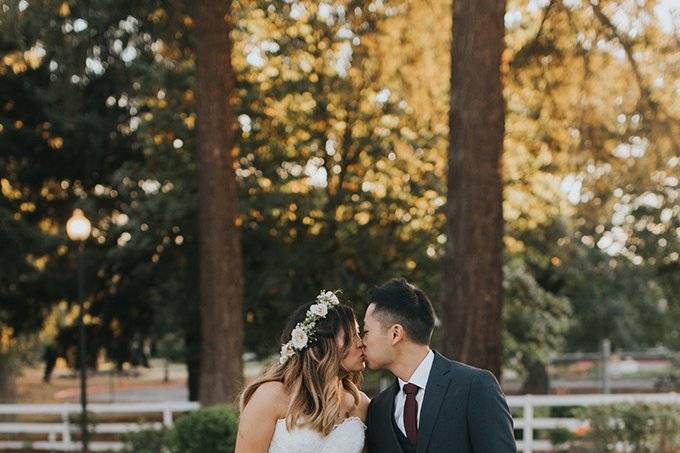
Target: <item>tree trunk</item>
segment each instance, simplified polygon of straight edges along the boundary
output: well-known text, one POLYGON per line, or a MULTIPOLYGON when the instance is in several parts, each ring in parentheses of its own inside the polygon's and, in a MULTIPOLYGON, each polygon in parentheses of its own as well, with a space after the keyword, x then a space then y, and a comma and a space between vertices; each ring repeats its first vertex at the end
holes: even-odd
POLYGON ((454 0, 451 56, 452 66, 451 81, 450 136, 448 159, 448 196, 446 208, 446 227, 447 241, 443 272, 441 297, 444 323, 443 344, 445 353, 459 360, 491 371, 499 378, 501 365, 501 313, 503 296, 502 283, 502 243, 503 229, 502 206, 502 170, 501 161, 504 131, 504 105, 501 76, 501 57, 504 47, 504 20, 505 4, 503 0, 454 0))
POLYGON ((235 136, 234 114, 230 102, 234 86, 231 62, 231 1, 209 0, 196 0, 194 4, 194 21, 196 28, 197 147, 199 168, 199 205, 201 320, 201 345, 199 397, 203 405, 233 402, 242 385, 243 318, 242 309, 243 285, 240 235, 238 223, 238 196, 232 156, 235 136))
POLYGON ((549 394, 550 390, 550 378, 545 364, 536 360, 523 360, 522 363, 527 371, 527 375, 522 385, 521 394, 549 394))

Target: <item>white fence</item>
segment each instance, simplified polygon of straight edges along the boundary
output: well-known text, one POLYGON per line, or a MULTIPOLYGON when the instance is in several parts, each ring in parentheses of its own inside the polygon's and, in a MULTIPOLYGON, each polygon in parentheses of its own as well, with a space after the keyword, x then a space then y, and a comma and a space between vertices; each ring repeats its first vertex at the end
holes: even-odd
MULTIPOLYGON (((8 422, 0 421, 0 435, 45 435, 46 440, 0 440, 0 449, 23 449, 61 451, 79 451, 82 443, 72 440, 72 433, 80 433, 79 421, 81 412, 79 404, 0 404, 0 418, 6 416, 60 418, 60 422, 46 422, 26 421, 8 422)), ((98 422, 94 424, 92 435, 101 434, 122 434, 150 428, 159 429, 172 426, 174 414, 196 410, 200 405, 195 402, 165 402, 155 403, 88 404, 88 412, 96 414, 98 419, 114 416, 137 419, 142 415, 162 417, 162 422, 142 423, 134 422, 98 422)), ((90 451, 101 451, 120 450, 124 445, 119 441, 102 441, 93 439, 89 444, 90 451)))
POLYGON ((511 409, 522 408, 522 416, 514 419, 515 429, 523 431, 523 439, 517 442, 518 450, 525 453, 553 451, 554 447, 549 440, 534 440, 535 430, 546 430, 564 428, 574 431, 580 429, 588 429, 588 422, 574 418, 534 418, 534 409, 540 407, 558 407, 577 406, 582 407, 606 405, 624 403, 651 403, 680 404, 680 395, 675 393, 664 393, 662 394, 607 394, 571 395, 532 395, 508 396, 507 400, 511 409))
MULTIPOLYGON (((549 440, 535 439, 535 431, 565 428, 572 431, 588 428, 588 422, 573 418, 554 418, 534 417, 535 409, 541 407, 593 406, 624 403, 653 403, 680 404, 680 395, 673 393, 656 394, 526 395, 506 397, 511 409, 521 409, 522 415, 515 418, 515 428, 523 433, 522 440, 517 441, 518 451, 525 453, 554 451, 549 440)), ((0 434, 12 434, 45 435, 46 440, 0 440, 0 449, 25 449, 63 451, 75 451, 80 449, 80 442, 72 440, 71 434, 80 432, 78 422, 80 415, 80 406, 76 404, 19 404, 15 405, 0 405, 0 415, 21 416, 45 416, 60 417, 61 421, 56 423, 40 422, 0 422, 0 434)), ((121 423, 99 422, 94 425, 94 434, 120 434, 133 432, 146 428, 159 429, 172 426, 174 414, 192 411, 199 408, 199 404, 194 402, 168 402, 156 403, 89 404, 87 410, 99 415, 99 420, 107 416, 126 414, 133 418, 142 415, 157 414, 162 415, 162 422, 145 423, 129 422, 121 423)), ((120 450, 123 445, 120 441, 94 441, 90 441, 90 450, 95 451, 120 450)))

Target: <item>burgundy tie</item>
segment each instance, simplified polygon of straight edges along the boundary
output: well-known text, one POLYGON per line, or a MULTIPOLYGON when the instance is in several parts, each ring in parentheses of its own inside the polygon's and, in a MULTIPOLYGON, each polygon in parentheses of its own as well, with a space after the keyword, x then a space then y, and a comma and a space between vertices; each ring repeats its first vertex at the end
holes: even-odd
POLYGON ((413 442, 417 442, 417 422, 418 404, 416 399, 416 395, 419 389, 417 385, 410 383, 404 385, 403 390, 406 394, 406 399, 404 407, 404 424, 407 438, 413 442))

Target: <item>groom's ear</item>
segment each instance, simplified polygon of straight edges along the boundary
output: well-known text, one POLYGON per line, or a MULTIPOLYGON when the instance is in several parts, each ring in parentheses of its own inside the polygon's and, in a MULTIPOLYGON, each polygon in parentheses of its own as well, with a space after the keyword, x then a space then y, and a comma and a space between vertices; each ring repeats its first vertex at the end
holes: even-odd
POLYGON ((390 331, 391 338, 392 342, 393 345, 397 343, 402 340, 405 336, 405 332, 403 327, 399 324, 395 324, 391 326, 390 331))

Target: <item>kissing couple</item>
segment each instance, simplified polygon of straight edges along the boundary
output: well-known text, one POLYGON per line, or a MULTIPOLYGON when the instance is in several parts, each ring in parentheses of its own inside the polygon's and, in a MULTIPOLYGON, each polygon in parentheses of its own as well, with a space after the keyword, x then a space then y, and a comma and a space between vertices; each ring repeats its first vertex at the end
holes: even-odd
POLYGON ((280 359, 243 390, 240 400, 241 411, 235 453, 497 453, 516 452, 512 419, 503 393, 493 373, 450 360, 429 347, 435 323, 435 315, 432 305, 424 292, 404 279, 394 279, 369 291, 361 331, 354 311, 349 305, 341 304, 334 293, 322 291, 315 301, 301 306, 292 313, 282 333, 280 359), (395 376, 394 383, 371 400, 358 388, 365 365, 372 369, 387 369, 395 376))

